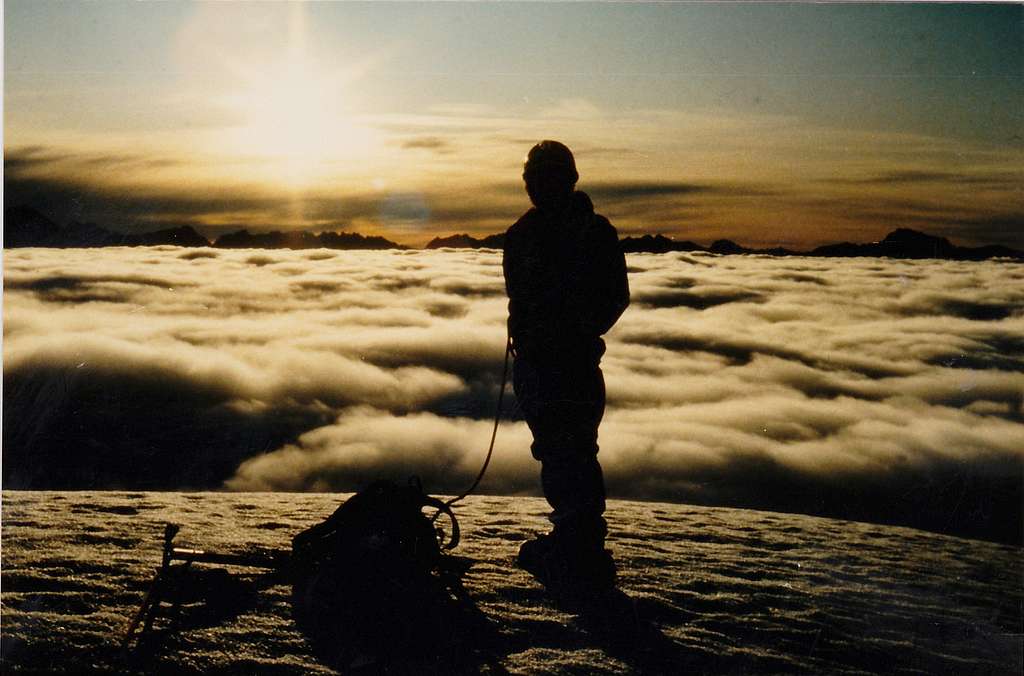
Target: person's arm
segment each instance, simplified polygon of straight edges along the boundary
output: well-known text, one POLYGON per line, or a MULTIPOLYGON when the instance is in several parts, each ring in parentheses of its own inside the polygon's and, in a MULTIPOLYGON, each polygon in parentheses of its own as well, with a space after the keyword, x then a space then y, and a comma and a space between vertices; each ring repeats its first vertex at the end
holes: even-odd
POLYGON ((523 278, 520 238, 514 227, 507 231, 504 244, 502 264, 508 302, 508 318, 507 323, 508 333, 513 342, 513 354, 518 350, 516 344, 521 337, 521 327, 523 311, 523 278))
POLYGON ((596 291, 596 308, 592 319, 594 329, 599 336, 609 331, 629 305, 630 297, 625 257, 619 242, 615 228, 605 220, 606 227, 600 229, 601 237, 597 251, 596 269, 600 276, 596 291))

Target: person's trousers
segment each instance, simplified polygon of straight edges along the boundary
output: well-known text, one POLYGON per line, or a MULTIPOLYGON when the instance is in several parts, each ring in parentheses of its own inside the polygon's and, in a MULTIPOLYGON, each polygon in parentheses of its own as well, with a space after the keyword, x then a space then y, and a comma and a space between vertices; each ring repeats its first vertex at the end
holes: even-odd
POLYGON ((518 356, 514 361, 513 386, 519 406, 533 435, 532 454, 541 464, 541 478, 544 494, 552 509, 550 518, 555 536, 581 548, 603 547, 607 526, 603 516, 605 508, 605 490, 602 470, 597 458, 598 451, 597 436, 605 405, 605 386, 602 372, 597 362, 566 359, 541 363, 518 356))

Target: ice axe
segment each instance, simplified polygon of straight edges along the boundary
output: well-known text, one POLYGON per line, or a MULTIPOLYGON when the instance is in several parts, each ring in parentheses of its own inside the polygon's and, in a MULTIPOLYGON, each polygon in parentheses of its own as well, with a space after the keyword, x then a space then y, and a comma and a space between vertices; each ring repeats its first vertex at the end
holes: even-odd
POLYGON ((276 572, 285 572, 290 561, 290 552, 281 550, 261 553, 247 553, 237 554, 213 552, 201 549, 174 547, 174 539, 180 530, 180 525, 168 523, 164 527, 161 563, 152 580, 142 603, 129 624, 121 644, 122 652, 127 651, 136 635, 140 624, 142 628, 140 636, 150 630, 164 601, 169 601, 174 609, 180 605, 180 585, 172 585, 172 570, 187 568, 194 563, 207 563, 264 569, 276 572), (181 562, 180 566, 172 568, 173 562, 181 562))

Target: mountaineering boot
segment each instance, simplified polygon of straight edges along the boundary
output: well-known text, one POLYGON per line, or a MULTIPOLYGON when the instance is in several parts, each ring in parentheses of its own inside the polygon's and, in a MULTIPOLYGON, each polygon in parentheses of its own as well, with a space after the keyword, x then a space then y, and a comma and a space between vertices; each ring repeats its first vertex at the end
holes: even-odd
POLYGON ((559 562, 554 552, 554 538, 550 535, 541 534, 530 540, 525 541, 520 547, 517 558, 518 565, 544 583, 553 577, 558 577, 557 571, 552 570, 559 562))
POLYGON ((616 568, 610 552, 601 546, 584 547, 574 546, 552 534, 546 534, 527 541, 521 545, 517 559, 518 565, 531 574, 552 591, 574 595, 608 591, 614 588, 616 583, 616 568))

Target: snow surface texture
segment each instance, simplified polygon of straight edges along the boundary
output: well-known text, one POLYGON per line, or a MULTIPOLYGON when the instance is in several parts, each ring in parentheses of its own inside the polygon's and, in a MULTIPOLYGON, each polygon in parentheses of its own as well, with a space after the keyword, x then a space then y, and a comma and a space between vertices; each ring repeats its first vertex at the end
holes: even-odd
MULTIPOLYGON (((900 528, 743 510, 612 501, 609 512, 612 534, 609 543, 621 567, 621 589, 633 600, 644 629, 625 642, 553 604, 539 585, 512 564, 519 542, 544 528, 545 502, 531 498, 472 497, 458 510, 465 536, 456 553, 474 561, 462 580, 471 604, 483 617, 473 636, 451 635, 452 645, 465 653, 459 663, 433 663, 433 670, 529 674, 590 673, 1021 673, 1021 619, 1023 562, 1020 549, 900 528)), ((292 535, 329 514, 344 496, 303 494, 4 492, 2 570, 3 608, 2 668, 5 674, 171 673, 234 674, 326 674, 347 667, 322 663, 292 620, 288 586, 248 589, 234 577, 214 578, 230 603, 218 610, 204 600, 188 599, 173 630, 162 621, 155 624, 155 648, 144 656, 119 654, 119 641, 160 560, 162 525, 169 520, 183 525, 177 544, 235 553, 258 548, 288 548, 292 535)), ((406 665, 401 655, 391 655, 393 672, 428 673, 432 665, 406 665)), ((211 576, 218 568, 196 566, 197 582, 205 569, 211 576)))
MULTIPOLYGON (((463 250, 372 252, 142 248, 85 250, 12 250, 4 252, 4 415, 19 424, 4 426, 4 488, 110 488, 353 491, 375 477, 420 475, 434 492, 456 493, 469 484, 483 459, 500 374, 506 314, 500 252, 463 250)), ((1018 263, 789 258, 677 254, 628 256, 633 303, 608 337, 605 371, 610 405, 601 428, 601 462, 613 497, 763 508, 900 524, 1009 542, 1020 542, 1024 420, 1024 266, 1018 263)), ((482 493, 537 494, 538 482, 524 422, 504 424, 482 493)))

